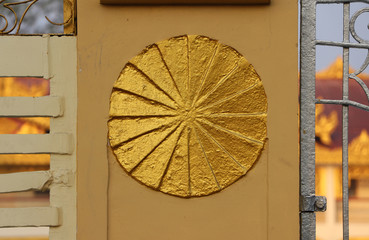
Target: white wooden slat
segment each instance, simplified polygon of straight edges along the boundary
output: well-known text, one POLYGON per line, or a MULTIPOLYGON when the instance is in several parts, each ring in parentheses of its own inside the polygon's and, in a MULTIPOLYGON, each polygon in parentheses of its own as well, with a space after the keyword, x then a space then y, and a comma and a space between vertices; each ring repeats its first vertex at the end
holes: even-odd
POLYGON ((71 154, 73 151, 72 137, 71 134, 65 133, 56 133, 54 134, 0 134, 0 154, 13 154, 44 153, 67 154, 71 154))
POLYGON ((2 36, 0 39, 0 76, 44 76, 44 56, 43 58, 45 46, 44 45, 48 43, 40 36, 31 36, 27 37, 23 36, 2 36))
POLYGON ((52 175, 47 171, 37 171, 35 172, 14 173, 6 174, 0 174, 0 193, 17 192, 21 191, 36 190, 46 190, 51 183, 52 179, 52 175))
POLYGON ((55 96, 46 96, 44 97, 0 97, 0 116, 15 117, 25 117, 34 116, 57 117, 63 115, 63 102, 61 97, 55 96))
POLYGON ((35 226, 33 227, 48 226, 60 226, 59 215, 59 209, 54 207, 34 207, 32 208, 0 208, 0 227, 30 227, 35 226))

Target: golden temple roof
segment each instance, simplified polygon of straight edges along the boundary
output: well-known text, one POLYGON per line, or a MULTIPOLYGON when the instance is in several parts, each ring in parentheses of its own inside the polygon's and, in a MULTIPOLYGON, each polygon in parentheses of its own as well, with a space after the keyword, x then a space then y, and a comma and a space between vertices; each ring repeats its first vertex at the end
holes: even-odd
MULTIPOLYGON (((321 80, 325 80, 342 79, 343 71, 343 61, 342 57, 338 57, 332 64, 325 69, 322 70, 316 73, 316 78, 318 81, 321 80)), ((369 79, 369 74, 365 73, 362 73, 357 76, 363 79, 369 79)), ((351 67, 349 67, 349 73, 353 73, 355 70, 351 67)))
MULTIPOLYGON (((362 130, 361 134, 357 138, 353 139, 349 145, 349 166, 369 166, 369 135, 366 130, 362 130)), ((326 165, 324 164, 335 165, 342 165, 342 149, 340 148, 331 149, 327 147, 323 146, 319 144, 316 144, 316 163, 326 165)))

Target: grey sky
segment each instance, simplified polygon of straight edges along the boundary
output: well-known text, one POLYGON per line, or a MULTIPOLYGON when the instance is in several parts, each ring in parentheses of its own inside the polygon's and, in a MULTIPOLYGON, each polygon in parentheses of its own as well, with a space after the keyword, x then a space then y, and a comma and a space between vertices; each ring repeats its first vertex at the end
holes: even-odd
MULTIPOLYGON (((319 4, 317 7, 317 39, 321 40, 338 41, 342 41, 343 17, 343 9, 342 4, 319 4)), ((322 46, 317 46, 317 55, 316 66, 318 71, 325 68, 337 58, 337 57, 342 56, 342 48, 322 46)), ((359 36, 369 42, 369 31, 368 27, 369 19, 369 11, 359 16, 356 23, 356 30, 359 36)), ((368 53, 368 50, 362 49, 350 49, 350 64, 354 69, 358 69, 363 63, 368 53)), ((356 11, 365 7, 368 8, 369 4, 359 3, 352 3, 350 8, 352 16, 356 11)), ((357 42, 352 37, 351 38, 351 42, 357 42)), ((368 67, 364 72, 369 73, 368 67)))

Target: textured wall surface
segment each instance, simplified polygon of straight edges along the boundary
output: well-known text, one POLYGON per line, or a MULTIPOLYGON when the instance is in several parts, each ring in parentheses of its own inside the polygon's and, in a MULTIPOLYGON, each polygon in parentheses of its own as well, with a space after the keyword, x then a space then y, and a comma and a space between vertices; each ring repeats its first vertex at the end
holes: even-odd
MULTIPOLYGON (((79 0, 78 5, 78 172, 78 229, 79 239, 127 239, 270 239, 293 240, 298 239, 299 227, 298 202, 299 176, 298 153, 298 90, 297 67, 297 2, 290 0, 273 1, 270 5, 260 6, 201 6, 197 7, 185 6, 139 6, 112 6, 100 5, 98 0, 79 0), (110 98, 114 84, 126 63, 140 54, 145 47, 172 37, 186 34, 207 36, 235 49, 253 65, 261 79, 268 99, 267 120, 267 139, 259 158, 244 177, 222 191, 205 197, 187 198, 180 198, 149 189, 131 178, 116 159, 108 143, 108 127, 110 98)), ((235 125, 247 125, 231 121, 235 125)), ((234 107, 243 107, 235 102, 234 107)), ((210 141, 205 144, 214 144, 210 141)))

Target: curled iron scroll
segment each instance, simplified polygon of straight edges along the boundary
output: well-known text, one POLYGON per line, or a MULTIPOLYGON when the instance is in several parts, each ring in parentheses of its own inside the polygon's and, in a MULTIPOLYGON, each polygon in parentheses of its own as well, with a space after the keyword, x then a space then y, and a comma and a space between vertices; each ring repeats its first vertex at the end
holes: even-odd
MULTIPOLYGON (((11 30, 6 31, 6 30, 8 26, 9 22, 6 17, 7 16, 1 15, 1 16, 5 21, 6 22, 4 27, 1 30, 0 28, 0 33, 6 34, 9 33, 14 30, 18 22, 17 14, 11 6, 14 5, 23 4, 21 3, 29 2, 27 1, 23 2, 15 3, 4 3, 3 7, 4 6, 7 9, 11 11, 15 18, 14 23, 14 25, 9 29, 11 30)), ((1 0, 0 3, 0 4, 4 2, 6 0, 1 0)), ((29 10, 27 9, 26 8, 25 13, 29 10)), ((20 29, 18 29, 17 34, 19 30, 20 29)))
MULTIPOLYGON (((357 42, 365 44, 369 44, 369 40, 366 40, 360 37, 357 33, 355 28, 355 24, 357 20, 360 15, 366 12, 369 12, 369 8, 364 8, 362 9, 361 9, 354 14, 350 20, 349 27, 349 29, 353 37, 357 42)), ((364 62, 360 68, 352 74, 356 76, 365 70, 369 64, 369 48, 368 50, 368 54, 364 62)))
MULTIPOLYGON (((4 19, 5 23, 4 27, 0 28, 0 34, 8 34, 12 32, 15 28, 17 28, 15 34, 19 34, 20 29, 23 21, 26 15, 29 10, 38 0, 28 0, 17 2, 9 3, 5 3, 3 2, 7 0, 0 0, 0 4, 3 4, 3 7, 9 10, 14 17, 14 23, 8 30, 9 22, 6 15, 0 14, 0 19, 4 19), (26 8, 21 16, 19 20, 18 21, 18 16, 14 9, 11 7, 17 5, 26 4, 30 3, 26 8)), ((68 4, 70 9, 70 15, 68 19, 64 22, 62 23, 58 23, 54 22, 51 20, 46 16, 45 17, 51 24, 60 26, 63 25, 68 25, 71 21, 73 17, 73 7, 72 3, 68 0, 64 0, 64 3, 68 4)))
POLYGON ((66 21, 61 23, 58 23, 54 22, 51 20, 46 16, 45 17, 47 21, 54 25, 61 26, 63 25, 64 26, 68 25, 71 21, 73 17, 73 6, 71 1, 69 0, 63 0, 64 4, 66 4, 67 3, 70 9, 69 14, 70 12, 70 15, 66 21))
POLYGON ((0 29, 0 33, 4 32, 6 29, 8 25, 8 21, 4 15, 0 14, 0 18, 3 18, 5 22, 5 26, 4 27, 0 29))
MULTIPOLYGON (((364 8, 362 9, 361 9, 356 12, 355 13, 350 20, 349 27, 350 32, 354 39, 358 42, 362 44, 369 44, 369 40, 366 40, 360 37, 357 33, 355 28, 355 24, 359 16, 364 13, 369 12, 369 8, 364 8)), ((368 67, 369 63, 369 49, 365 60, 361 67, 353 73, 349 74, 349 78, 354 79, 361 87, 364 91, 369 101, 369 89, 362 79, 361 79, 357 76, 361 73, 368 67)))
POLYGON ((350 20, 349 29, 351 33, 355 40, 356 40, 360 43, 364 43, 369 44, 369 40, 366 40, 360 37, 357 33, 355 29, 355 24, 358 17, 362 14, 366 12, 369 12, 369 8, 365 8, 358 10, 352 17, 350 20))
MULTIPOLYGON (((16 27, 18 25, 17 29, 16 34, 19 34, 19 31, 24 18, 28 11, 34 3, 35 3, 39 0, 28 0, 24 1, 11 3, 4 3, 4 5, 3 6, 8 9, 13 13, 14 17, 14 24, 7 32, 6 29, 8 25, 8 21, 5 16, 2 15, 6 22, 6 25, 4 29, 1 29, 0 33, 7 34, 13 31, 16 27), (27 7, 21 17, 18 24, 18 16, 14 10, 14 9, 10 6, 23 4, 31 2, 27 7)), ((1 2, 0 0, 0 4, 4 2, 6 0, 2 0, 1 2)))

